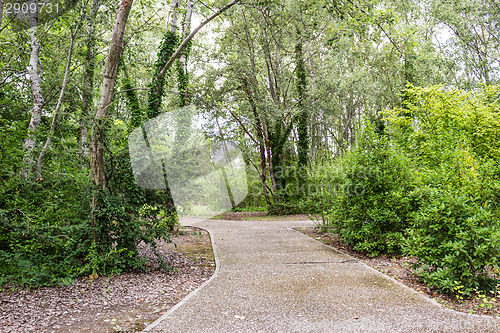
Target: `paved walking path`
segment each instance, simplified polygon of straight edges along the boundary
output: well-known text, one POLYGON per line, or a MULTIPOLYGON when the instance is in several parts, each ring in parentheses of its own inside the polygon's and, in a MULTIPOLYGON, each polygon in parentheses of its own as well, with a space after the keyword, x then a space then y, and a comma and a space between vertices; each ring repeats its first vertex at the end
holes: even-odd
POLYGON ((445 308, 421 294, 402 285, 349 256, 337 252, 322 244, 290 228, 296 226, 309 226, 314 224, 309 221, 244 221, 188 220, 185 224, 205 228, 211 233, 217 260, 217 269, 214 275, 208 282, 147 328, 148 332, 361 332, 500 332, 500 320, 484 316, 462 314, 445 308))

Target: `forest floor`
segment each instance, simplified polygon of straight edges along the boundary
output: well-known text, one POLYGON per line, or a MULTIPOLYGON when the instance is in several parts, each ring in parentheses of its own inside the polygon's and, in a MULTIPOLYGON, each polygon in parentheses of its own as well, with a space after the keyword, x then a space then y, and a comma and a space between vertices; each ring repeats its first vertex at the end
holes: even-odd
POLYGON ((171 308, 190 292, 196 289, 213 274, 215 266, 209 233, 199 228, 184 227, 180 235, 172 237, 173 243, 160 243, 159 249, 168 266, 174 268, 170 271, 160 269, 150 248, 143 246, 139 249, 141 256, 152 259, 149 273, 128 273, 117 276, 79 279, 68 287, 47 287, 29 290, 12 287, 4 287, 0 292, 1 309, 0 318, 0 332, 124 332, 138 332, 171 308))
POLYGON ((478 295, 474 297, 460 299, 455 296, 439 293, 429 288, 425 283, 421 282, 415 272, 411 267, 413 259, 402 256, 387 256, 369 257, 353 249, 353 247, 347 244, 337 235, 332 233, 320 232, 317 227, 311 227, 307 228, 294 228, 297 230, 317 240, 342 252, 350 255, 388 276, 392 277, 399 282, 433 299, 439 303, 449 308, 460 312, 494 316, 496 317, 500 316, 500 293, 492 294, 485 297, 478 295))

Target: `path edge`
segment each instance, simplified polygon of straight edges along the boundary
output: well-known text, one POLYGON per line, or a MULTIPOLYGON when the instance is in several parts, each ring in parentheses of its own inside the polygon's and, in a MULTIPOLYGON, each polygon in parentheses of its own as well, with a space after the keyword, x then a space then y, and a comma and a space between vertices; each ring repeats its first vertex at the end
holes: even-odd
POLYGON ((328 245, 309 236, 294 228, 298 227, 291 227, 287 228, 290 229, 301 234, 306 237, 315 241, 335 252, 337 252, 348 256, 367 267, 370 270, 374 272, 378 275, 383 277, 400 286, 410 291, 420 298, 432 304, 445 308, 443 305, 431 298, 424 294, 420 293, 416 290, 398 281, 390 276, 383 273, 363 262, 349 254, 342 251, 334 247, 328 245))
POLYGON ((445 312, 451 312, 461 316, 467 317, 469 316, 490 319, 499 320, 499 318, 494 316, 487 315, 481 314, 467 313, 463 312, 453 309, 451 309, 442 304, 426 295, 421 293, 414 289, 408 286, 388 275, 381 272, 376 269, 345 252, 326 244, 303 233, 295 228, 300 228, 300 226, 293 227, 286 227, 289 229, 299 233, 305 237, 317 242, 330 249, 334 251, 348 256, 367 267, 372 271, 398 285, 410 291, 423 300, 436 306, 445 312))
POLYGON ((207 285, 211 283, 213 279, 214 279, 219 275, 220 269, 220 263, 215 243, 213 234, 210 230, 203 227, 197 226, 191 226, 202 229, 208 232, 210 236, 211 244, 216 266, 214 274, 206 281, 196 289, 190 293, 160 317, 146 327, 140 332, 150 332, 164 320, 195 295, 200 291, 207 285))

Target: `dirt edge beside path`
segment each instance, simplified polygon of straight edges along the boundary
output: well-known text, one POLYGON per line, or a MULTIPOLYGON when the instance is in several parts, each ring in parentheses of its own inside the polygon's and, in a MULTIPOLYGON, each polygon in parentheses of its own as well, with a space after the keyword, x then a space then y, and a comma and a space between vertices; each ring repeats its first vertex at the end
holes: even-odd
MULTIPOLYGON (((70 287, 46 287, 35 290, 28 290, 5 286, 0 292, 0 298, 2 310, 0 316, 0 332, 94 332, 98 333, 111 332, 138 332, 155 320, 210 278, 214 271, 215 266, 210 237, 207 231, 193 227, 184 227, 180 235, 172 237, 173 243, 160 243, 158 247, 168 265, 175 268, 171 271, 160 270, 155 261, 151 261, 151 271, 147 273, 128 273, 112 277, 99 277, 94 280, 87 278, 77 280, 70 287)), ((153 258, 152 250, 143 246, 139 248, 142 257, 153 258)))

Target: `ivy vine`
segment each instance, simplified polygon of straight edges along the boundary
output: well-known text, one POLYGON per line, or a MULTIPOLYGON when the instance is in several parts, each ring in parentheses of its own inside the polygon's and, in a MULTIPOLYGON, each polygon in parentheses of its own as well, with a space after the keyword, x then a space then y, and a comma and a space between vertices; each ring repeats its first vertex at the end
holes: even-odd
POLYGON ((175 51, 179 43, 179 39, 176 33, 171 31, 167 31, 160 45, 159 50, 155 64, 155 72, 149 89, 148 104, 147 115, 148 119, 152 119, 160 114, 160 109, 164 93, 165 77, 160 75, 161 70, 167 63, 175 51))

